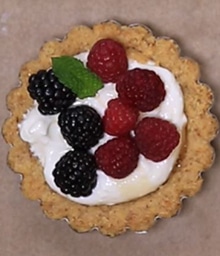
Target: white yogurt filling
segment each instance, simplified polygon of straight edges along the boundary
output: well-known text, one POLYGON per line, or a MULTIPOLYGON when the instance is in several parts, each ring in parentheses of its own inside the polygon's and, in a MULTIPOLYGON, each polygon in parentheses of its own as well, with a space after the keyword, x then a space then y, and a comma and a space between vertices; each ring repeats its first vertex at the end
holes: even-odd
MULTIPOLYGON (((105 204, 110 205, 124 202, 141 197, 155 190, 168 179, 178 157, 181 146, 181 141, 167 159, 157 163, 147 159, 142 155, 140 155, 137 168, 128 176, 122 179, 116 179, 108 176, 100 170, 97 171, 98 178, 96 186, 90 196, 86 197, 72 197, 61 192, 54 182, 52 172, 56 164, 63 155, 72 148, 66 143, 61 134, 57 121, 58 115, 44 116, 37 110, 37 102, 34 107, 25 114, 23 121, 19 125, 20 135, 22 139, 30 144, 30 148, 34 156, 38 157, 44 169, 44 175, 47 183, 53 190, 67 198, 80 204, 93 205, 105 204)), ((171 72, 166 69, 156 66, 153 63, 141 64, 133 60, 129 60, 129 69, 133 69, 138 67, 144 69, 152 70, 159 75, 165 86, 166 94, 164 101, 157 108, 150 112, 142 113, 141 118, 146 116, 157 117, 167 120, 175 124, 181 135, 181 133, 187 121, 183 108, 183 96, 179 85, 171 72)), ((115 84, 107 83, 102 89, 98 91, 95 97, 90 97, 82 100, 78 100, 73 105, 82 104, 86 104, 94 108, 102 117, 107 106, 107 102, 111 99, 117 97, 117 93, 115 89, 115 84)), ((104 143, 113 137, 106 134, 99 142, 100 143, 91 149, 93 153, 98 146, 104 143)), ((81 59, 85 64, 87 57, 87 53, 82 53, 74 57, 81 59)))

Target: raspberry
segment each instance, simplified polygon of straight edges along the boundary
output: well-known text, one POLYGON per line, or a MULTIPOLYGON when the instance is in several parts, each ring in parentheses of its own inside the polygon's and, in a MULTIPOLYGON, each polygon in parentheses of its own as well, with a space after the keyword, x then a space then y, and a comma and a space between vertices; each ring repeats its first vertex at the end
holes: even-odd
POLYGON ((180 139, 180 136, 176 128, 176 126, 168 121, 157 118, 151 117, 146 117, 139 122, 136 127, 135 132, 135 138, 136 142, 141 154, 143 154, 146 158, 151 160, 157 162, 161 161, 167 158, 173 150, 178 144, 180 139))
POLYGON ((103 127, 102 120, 96 110, 86 105, 77 105, 79 106, 72 107, 60 113, 58 117, 58 123, 61 129, 61 133, 68 144, 74 148, 88 149, 97 144, 99 140, 103 135, 103 127))
POLYGON ((128 105, 123 104, 121 100, 117 98, 117 99, 110 100, 108 103, 108 107, 105 112, 103 119, 104 123, 104 128, 106 133, 117 136, 122 135, 128 133, 132 130, 133 130, 136 124, 138 117, 138 110, 128 105))
POLYGON ((144 112, 147 111, 151 111, 157 107, 164 99, 166 93, 165 92, 164 85, 160 78, 154 71, 147 70, 137 68, 128 71, 121 76, 120 77, 117 82, 116 87, 119 97, 122 101, 126 102, 131 105, 136 107, 139 110, 144 112))
POLYGON ((118 76, 122 74, 127 70, 128 66, 128 61, 126 56, 126 52, 124 48, 120 43, 115 41, 111 39, 101 39, 95 43, 89 53, 88 57, 87 66, 91 71, 95 73, 101 78, 103 82, 107 83, 108 82, 116 82, 118 76))
POLYGON ((56 164, 55 168, 52 173, 54 177, 54 182, 60 189, 64 194, 69 194, 74 197, 84 196, 89 196, 92 192, 93 188, 96 186, 97 180, 97 175, 96 171, 97 167, 94 155, 91 154, 84 151, 76 150, 67 152, 56 164))
POLYGON ((125 177, 129 175, 137 166, 139 156, 139 152, 136 145, 134 141, 131 137, 127 136, 125 137, 118 137, 108 141, 97 149, 95 153, 96 160, 98 167, 99 168, 105 173, 109 176, 120 179, 125 177))
POLYGON ((38 102, 38 110, 44 115, 49 115, 56 114, 60 112, 71 105, 76 99, 76 95, 68 88, 63 85, 54 74, 53 70, 51 69, 47 71, 45 70, 39 70, 36 74, 32 74, 29 79, 29 84, 27 88, 30 96, 38 102))

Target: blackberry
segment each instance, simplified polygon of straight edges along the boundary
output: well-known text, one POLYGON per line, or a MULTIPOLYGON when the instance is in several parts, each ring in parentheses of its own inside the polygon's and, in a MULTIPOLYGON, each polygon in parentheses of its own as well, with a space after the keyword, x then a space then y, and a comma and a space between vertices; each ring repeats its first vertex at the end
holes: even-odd
POLYGON ((30 96, 38 102, 38 110, 44 115, 51 115, 56 114, 60 112, 71 105, 76 99, 76 95, 68 88, 63 85, 58 79, 55 75, 52 69, 48 70, 49 71, 43 70, 39 70, 36 74, 32 74, 29 79, 29 84, 27 88, 30 96))
POLYGON ((68 144, 74 148, 88 149, 97 144, 99 140, 103 135, 103 128, 102 119, 96 110, 86 105, 77 105, 79 106, 72 107, 64 111, 62 111, 58 117, 58 123, 61 129, 61 133, 68 144))
POLYGON ((82 150, 74 150, 66 153, 56 164, 52 174, 53 174, 55 183, 60 189, 64 194, 69 194, 74 197, 85 196, 83 197, 89 196, 96 185, 97 182, 96 163, 94 155, 82 150))

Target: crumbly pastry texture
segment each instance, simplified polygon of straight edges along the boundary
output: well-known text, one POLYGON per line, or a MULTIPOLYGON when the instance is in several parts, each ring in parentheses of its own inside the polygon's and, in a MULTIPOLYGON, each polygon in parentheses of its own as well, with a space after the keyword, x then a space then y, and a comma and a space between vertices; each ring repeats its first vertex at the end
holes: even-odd
POLYGON ((188 58, 181 57, 179 47, 172 39, 164 38, 155 38, 147 27, 140 25, 125 26, 114 22, 106 22, 95 25, 91 28, 86 26, 78 26, 72 29, 62 41, 49 41, 41 48, 38 58, 23 65, 20 72, 20 85, 9 93, 7 100, 7 105, 12 115, 6 121, 3 127, 3 135, 10 148, 8 159, 9 166, 16 172, 22 174, 21 188, 26 197, 33 200, 39 200, 44 213, 51 219, 67 219, 70 226, 78 232, 85 232, 98 228, 104 235, 115 236, 124 232, 128 229, 135 231, 144 231, 149 229, 155 222, 157 218, 168 218, 176 214, 181 207, 181 198, 193 196, 200 190, 203 180, 201 174, 211 166, 214 158, 214 151, 210 143, 217 133, 218 123, 216 119, 210 112, 213 101, 213 94, 209 87, 199 81, 200 73, 198 63, 188 58), (72 202, 52 191, 46 183, 43 174, 43 169, 39 161, 30 151, 29 144, 21 140, 19 136, 18 125, 22 120, 24 113, 34 105, 27 91, 29 75, 41 69, 48 69, 51 65, 51 57, 65 55, 75 55, 81 52, 89 50, 95 42, 102 38, 112 38, 123 44, 126 49, 128 57, 143 63, 151 61, 169 70, 174 74, 182 89, 184 97, 184 107, 188 122, 186 127, 184 145, 179 158, 167 182, 154 192, 136 200, 112 206, 87 206, 72 202))

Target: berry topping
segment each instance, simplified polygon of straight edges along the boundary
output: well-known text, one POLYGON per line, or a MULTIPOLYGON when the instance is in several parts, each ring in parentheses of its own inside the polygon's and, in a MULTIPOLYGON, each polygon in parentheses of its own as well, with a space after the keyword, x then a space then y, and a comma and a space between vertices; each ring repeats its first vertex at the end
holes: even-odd
POLYGON ((144 112, 147 111, 151 111, 159 106, 159 105, 164 99, 166 93, 164 87, 164 85, 160 78, 154 71, 146 70, 138 68, 125 72, 123 75, 121 75, 117 82, 116 87, 119 97, 122 101, 134 106, 139 110, 144 112))
POLYGON ((179 143, 180 136, 176 128, 176 126, 168 121, 157 118, 151 117, 146 117, 139 122, 135 130, 135 140, 141 154, 143 154, 146 158, 151 160, 157 162, 161 161, 167 158, 173 150, 179 143))
POLYGON ((115 135, 117 136, 122 135, 128 133, 132 130, 133 130, 136 124, 138 117, 138 110, 128 105, 124 104, 119 98, 111 100, 108 103, 108 107, 105 112, 103 119, 105 132, 111 135, 115 135))
POLYGON ((61 112, 58 118, 58 123, 61 129, 61 133, 68 144, 74 148, 88 149, 97 144, 99 140, 103 135, 103 129, 102 120, 96 110, 86 105, 79 105, 74 107, 73 107, 61 112))
POLYGON ((60 112, 70 106, 76 99, 76 95, 68 88, 63 85, 54 74, 53 70, 51 68, 49 71, 43 70, 38 71, 36 74, 32 74, 29 79, 29 84, 27 88, 30 96, 38 102, 38 110, 44 115, 51 115, 56 114, 60 112))
POLYGON ((52 174, 53 174, 55 183, 60 189, 64 194, 69 194, 74 197, 78 197, 83 196, 85 197, 90 195, 97 182, 96 163, 94 155, 91 154, 84 151, 74 150, 75 151, 70 151, 65 154, 56 164, 52 174))
POLYGON ((98 168, 111 177, 120 179, 125 177, 129 175, 137 166, 139 156, 139 152, 136 145, 134 141, 131 137, 127 136, 125 137, 118 137, 111 140, 102 145, 96 150, 95 155, 98 168))
POLYGON ((124 48, 120 43, 115 41, 111 39, 101 39, 95 43, 89 53, 88 57, 87 66, 91 71, 95 73, 100 77, 101 77, 102 81, 106 83, 109 82, 116 82, 118 76, 122 74, 127 70, 128 66, 128 62, 125 49, 124 48))

